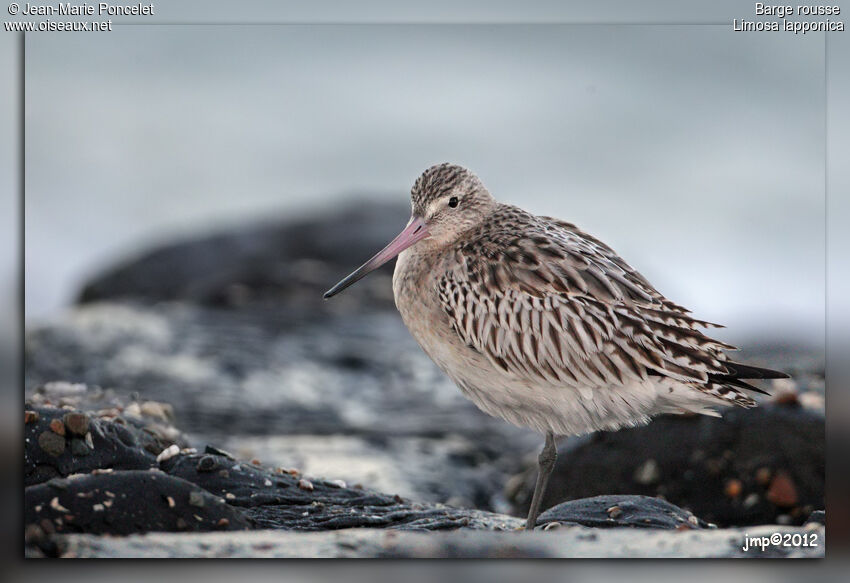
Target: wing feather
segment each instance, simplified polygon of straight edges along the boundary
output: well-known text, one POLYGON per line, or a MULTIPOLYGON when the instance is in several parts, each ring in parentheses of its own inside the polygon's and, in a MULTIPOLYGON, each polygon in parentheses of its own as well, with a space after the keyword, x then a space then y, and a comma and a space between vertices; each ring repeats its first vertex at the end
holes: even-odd
POLYGON ((708 337, 698 329, 717 325, 690 317, 689 311, 664 297, 647 280, 606 245, 571 224, 546 217, 535 217, 506 205, 506 216, 496 217, 472 239, 456 248, 438 282, 440 300, 455 332, 503 371, 527 380, 569 385, 583 391, 588 387, 616 384, 648 379, 648 375, 668 377, 689 384, 725 400, 743 403, 750 398, 718 380, 731 375, 725 351, 735 347, 708 337))

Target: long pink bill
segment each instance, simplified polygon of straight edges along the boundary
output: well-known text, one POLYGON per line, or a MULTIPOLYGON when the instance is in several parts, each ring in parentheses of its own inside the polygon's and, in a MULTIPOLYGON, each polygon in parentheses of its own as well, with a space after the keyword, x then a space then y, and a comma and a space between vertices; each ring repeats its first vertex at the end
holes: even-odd
POLYGON ((326 299, 332 297, 355 283, 415 243, 428 236, 428 232, 424 220, 418 217, 412 217, 405 228, 383 249, 356 270, 335 285, 322 296, 326 299))

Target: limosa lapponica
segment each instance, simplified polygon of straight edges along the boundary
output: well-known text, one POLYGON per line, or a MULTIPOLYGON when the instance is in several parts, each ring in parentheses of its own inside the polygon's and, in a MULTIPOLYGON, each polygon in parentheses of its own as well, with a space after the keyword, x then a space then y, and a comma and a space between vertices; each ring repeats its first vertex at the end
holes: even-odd
POLYGON ((412 215, 405 229, 381 251, 327 292, 325 298, 333 296, 398 255, 393 278, 394 300, 407 328, 426 353, 482 411, 517 425, 534 428, 546 436, 526 525, 527 530, 536 526, 541 499, 556 459, 555 435, 571 435, 641 425, 657 414, 690 412, 718 416, 715 405, 755 406, 755 402, 745 391, 763 392, 742 379, 785 378, 784 373, 734 362, 724 353, 734 347, 706 336, 699 328, 718 326, 692 317, 688 310, 670 301, 605 244, 569 223, 497 202, 473 173, 457 165, 441 164, 425 170, 411 189, 412 215))

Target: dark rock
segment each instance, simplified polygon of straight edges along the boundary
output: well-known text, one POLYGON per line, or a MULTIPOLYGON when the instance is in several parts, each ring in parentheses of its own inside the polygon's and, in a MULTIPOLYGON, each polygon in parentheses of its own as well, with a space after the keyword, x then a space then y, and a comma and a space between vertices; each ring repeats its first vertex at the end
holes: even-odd
MULTIPOLYGON (((409 205, 361 202, 332 213, 324 213, 321 217, 294 221, 289 217, 256 225, 248 225, 212 235, 164 246, 118 266, 89 282, 80 295, 81 302, 123 299, 147 301, 182 300, 205 305, 240 307, 247 303, 266 303, 309 306, 322 313, 336 309, 322 302, 321 294, 338 280, 381 248, 403 227, 409 216, 409 205)), ((347 292, 347 302, 393 309, 392 298, 386 292, 391 267, 381 270, 383 276, 373 277, 347 292)), ((291 311, 294 316, 309 314, 310 310, 291 311)))
MULTIPOLYGON (((567 440, 560 445, 558 459, 543 502, 545 508, 564 500, 621 492, 663 497, 673 503, 692 511, 707 521, 723 526, 777 523, 780 519, 799 526, 813 509, 824 506, 825 438, 823 416, 801 408, 768 405, 750 410, 730 410, 721 418, 664 416, 644 427, 595 434, 589 437, 567 440), (653 480, 643 480, 649 462, 658 470, 653 480)), ((518 514, 525 513, 528 505, 526 494, 530 489, 536 468, 530 468, 525 478, 526 486, 516 496, 518 514)))
POLYGON ((212 454, 191 454, 177 456, 161 463, 162 469, 172 475, 194 483, 231 504, 243 508, 246 514, 261 528, 311 531, 361 527, 433 530, 464 528, 494 530, 508 530, 520 527, 522 521, 502 515, 473 510, 463 510, 435 504, 414 503, 394 495, 383 494, 355 488, 341 487, 338 483, 313 479, 309 481, 312 488, 300 487, 305 478, 283 472, 272 472, 254 464, 238 463, 223 457, 218 458, 218 465, 229 468, 225 476, 217 472, 198 472, 199 460, 212 454))
POLYGON ((46 483, 28 487, 25 491, 25 525, 41 525, 45 520, 58 533, 69 532, 122 535, 153 531, 174 531, 237 530, 250 528, 251 523, 240 510, 227 504, 222 500, 186 481, 160 472, 134 470, 51 480, 46 483), (222 526, 218 522, 225 517, 229 522, 222 526), (201 500, 202 504, 192 504, 192 500, 201 500), (176 502, 172 505, 168 503, 169 498, 176 502))
MULTIPOLYGON (((418 347, 395 312, 384 311, 330 315, 319 322, 293 326, 284 313, 268 307, 231 310, 171 303, 150 307, 111 304, 85 305, 58 325, 30 330, 27 345, 27 394, 37 394, 40 386, 58 378, 76 378, 93 386, 109 387, 120 397, 136 392, 146 398, 171 402, 180 420, 181 428, 200 439, 234 449, 243 449, 236 436, 342 436, 366 458, 379 459, 393 470, 394 482, 380 485, 424 501, 443 502, 497 511, 509 508, 502 489, 508 478, 520 470, 524 454, 538 447, 541 439, 534 431, 517 428, 482 413, 441 373, 418 347), (362 364, 355 370, 342 363, 354 355, 362 364), (122 365, 127 353, 135 355, 132 368, 122 365), (100 341, 92 343, 89 328, 96 327, 100 341)), ((370 480, 366 474, 344 473, 333 475, 351 482, 370 480)), ((277 464, 295 465, 283 450, 277 464)))
POLYGON ((565 524, 578 524, 591 527, 623 527, 677 529, 707 528, 708 524, 692 514, 664 500, 647 496, 629 495, 604 495, 561 503, 549 509, 540 515, 537 521, 538 526, 554 522, 565 524))
POLYGON ((66 447, 67 439, 47 429, 52 421, 61 420, 65 410, 46 407, 34 407, 40 418, 37 422, 25 425, 24 476, 25 485, 33 485, 58 476, 89 472, 95 468, 133 469, 146 469, 156 465, 155 456, 144 449, 143 442, 139 437, 142 431, 131 425, 123 425, 114 421, 93 419, 88 426, 92 447, 87 446, 86 439, 75 438, 70 440, 70 447, 66 447))

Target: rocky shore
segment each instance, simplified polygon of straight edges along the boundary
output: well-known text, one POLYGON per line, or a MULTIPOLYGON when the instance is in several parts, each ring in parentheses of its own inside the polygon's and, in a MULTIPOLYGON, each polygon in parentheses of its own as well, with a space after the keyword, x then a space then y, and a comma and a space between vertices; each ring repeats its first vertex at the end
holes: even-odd
POLYGON ((81 293, 80 302, 59 319, 28 329, 26 338, 25 471, 26 548, 28 556, 354 556, 369 557, 482 556, 823 556, 824 436, 822 355, 776 349, 750 354, 751 362, 786 369, 795 378, 767 387, 775 395, 756 410, 729 411, 723 418, 665 417, 644 428, 564 440, 536 533, 520 533, 541 437, 484 415, 465 399, 415 345, 393 308, 387 267, 333 302, 321 302, 321 291, 387 240, 408 212, 404 207, 361 204, 321 220, 271 222, 173 244, 127 261, 92 280, 81 293), (744 537, 776 532, 817 535, 820 545, 744 550, 744 537))

